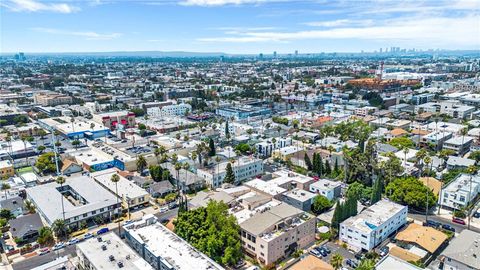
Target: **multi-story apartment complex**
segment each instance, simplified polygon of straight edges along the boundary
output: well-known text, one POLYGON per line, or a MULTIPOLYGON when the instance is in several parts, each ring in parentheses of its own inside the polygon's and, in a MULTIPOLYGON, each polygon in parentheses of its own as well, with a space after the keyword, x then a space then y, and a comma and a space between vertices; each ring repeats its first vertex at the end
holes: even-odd
POLYGON ((29 188, 26 191, 28 200, 32 202, 37 211, 50 227, 56 219, 64 219, 67 226, 79 228, 81 223, 91 220, 95 217, 99 217, 107 220, 120 211, 120 204, 117 204, 117 198, 111 193, 104 188, 89 177, 85 176, 68 178, 62 186, 54 182, 29 188))
POLYGON ((457 136, 459 137, 454 137, 444 142, 443 147, 445 149, 453 150, 457 155, 462 156, 466 154, 466 153, 470 151, 470 148, 474 140, 474 138, 469 136, 457 136))
POLYGON ((241 238, 244 251, 250 256, 263 265, 270 265, 281 259, 286 257, 295 251, 306 247, 315 241, 316 220, 314 216, 287 204, 283 203, 266 211, 256 214, 240 224, 241 230, 241 238))
POLYGON ((460 174, 447 186, 442 189, 439 198, 439 202, 440 206, 450 209, 460 209, 467 206, 480 192, 480 176, 476 175, 460 174))
POLYGON ((263 116, 268 117, 271 113, 271 109, 269 108, 260 108, 244 105, 246 106, 240 107, 225 107, 216 109, 216 114, 221 116, 223 117, 230 118, 232 117, 237 120, 245 119, 258 116, 263 116))
POLYGON ((16 117, 22 116, 22 115, 26 117, 27 116, 26 112, 21 112, 18 108, 11 106, 6 105, 8 104, 0 104, 0 123, 3 127, 4 125, 19 124, 15 122, 19 119, 16 117))
POLYGON ((74 103, 72 97, 67 95, 55 93, 42 93, 34 96, 34 100, 35 102, 44 106, 54 106, 66 104, 70 104, 74 103))
POLYGON ((192 112, 192 108, 190 104, 171 104, 173 105, 168 105, 161 107, 156 107, 148 108, 147 110, 147 114, 151 116, 159 117, 168 116, 182 116, 189 112, 192 112))
POLYGON ((434 131, 420 138, 420 145, 423 147, 428 147, 433 146, 436 151, 438 151, 442 150, 444 142, 452 138, 452 133, 448 132, 442 132, 438 131, 438 132, 434 131))
MULTIPOLYGON (((240 157, 231 164, 233 171, 235 175, 235 179, 237 183, 254 177, 263 173, 263 160, 251 157, 240 157)), ((218 187, 222 184, 226 174, 226 168, 229 161, 227 161, 209 168, 201 168, 197 170, 197 175, 205 180, 207 186, 214 187, 214 188, 218 187)))
POLYGON ((149 214, 144 216, 141 220, 134 222, 124 226, 125 236, 126 242, 144 259, 156 270, 185 270, 198 269, 223 270, 224 268, 219 265, 207 256, 196 249, 184 240, 158 222, 155 216, 149 214))
POLYGON ((277 149, 283 148, 292 145, 292 138, 283 138, 279 137, 281 138, 275 138, 275 140, 270 139, 260 142, 255 145, 256 150, 259 155, 265 157, 269 157, 271 156, 273 151, 277 149))
POLYGON ((87 270, 117 269, 140 270, 153 270, 154 268, 149 265, 146 261, 137 254, 124 242, 120 238, 117 234, 110 232, 111 233, 104 234, 97 238, 91 238, 76 245, 76 252, 78 259, 80 269, 87 270))
POLYGON ((127 111, 117 111, 115 112, 111 112, 99 114, 94 114, 93 116, 93 120, 103 125, 111 130, 117 129, 117 128, 121 126, 124 128, 131 128, 135 126, 135 114, 131 112, 127 111))
POLYGON ((381 200, 357 215, 349 218, 340 224, 340 240, 348 244, 352 249, 369 251, 373 249, 395 231, 405 224, 407 220, 408 207, 386 200, 381 200))
POLYGON ((0 163, 0 178, 4 179, 5 177, 9 177, 14 175, 15 173, 15 171, 11 160, 6 159, 8 160, 1 160, 0 163))

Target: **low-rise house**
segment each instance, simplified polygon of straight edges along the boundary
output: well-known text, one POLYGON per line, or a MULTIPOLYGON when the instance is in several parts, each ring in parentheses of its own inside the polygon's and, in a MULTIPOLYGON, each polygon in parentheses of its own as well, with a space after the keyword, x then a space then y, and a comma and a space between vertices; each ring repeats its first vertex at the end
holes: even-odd
POLYGON ((468 158, 459 157, 453 156, 449 156, 447 162, 446 162, 448 171, 449 170, 458 169, 462 169, 467 168, 470 166, 471 166, 475 165, 476 161, 468 158))
POLYGON ((444 149, 449 149, 454 151, 458 156, 462 156, 471 150, 470 149, 471 145, 473 144, 474 138, 469 136, 457 136, 459 137, 454 137, 444 142, 444 149))
POLYGON ((159 182, 153 182, 155 183, 149 185, 147 189, 147 190, 151 196, 152 197, 157 198, 162 197, 166 195, 175 191, 175 189, 173 185, 168 181, 161 181, 159 182))
MULTIPOLYGON (((205 187, 205 180, 196 174, 188 170, 182 169, 178 170, 179 185, 183 192, 192 192, 197 191, 205 187)), ((171 162, 161 163, 161 167, 168 170, 172 179, 176 182, 177 180, 177 172, 174 165, 171 162)))
POLYGON ((453 239, 439 257, 442 262, 444 266, 443 269, 462 270, 480 269, 480 234, 469 230, 463 230, 453 239))
POLYGON ((2 179, 10 177, 16 174, 15 173, 14 167, 11 161, 12 160, 1 160, 0 163, 0 178, 2 179))
POLYGON ((17 217, 22 215, 26 213, 26 211, 24 203, 22 198, 17 196, 15 197, 10 198, 0 201, 0 208, 9 210, 14 217, 17 217))
MULTIPOLYGON (((431 256, 436 255, 439 250, 443 250, 442 246, 443 247, 447 244, 448 236, 444 233, 434 228, 420 225, 415 223, 411 223, 403 230, 398 233, 395 238, 397 241, 397 248, 404 250, 406 252, 418 257, 417 261, 421 260, 422 261, 428 260, 431 256)), ((391 253, 395 255, 394 253, 391 247, 391 253)), ((396 256, 403 259, 405 259, 400 256, 396 256)))
POLYGON ((298 262, 286 269, 290 270, 334 270, 334 268, 328 263, 312 255, 307 255, 306 257, 302 259, 298 262))
POLYGON ((325 197, 331 201, 332 200, 340 196, 342 183, 341 182, 333 181, 326 179, 319 179, 319 180, 315 182, 310 185, 310 192, 317 194, 319 194, 325 197))
POLYGON ((25 215, 9 221, 10 227, 9 231, 12 236, 12 238, 17 239, 17 238, 23 241, 28 241, 35 240, 38 235, 39 229, 44 226, 41 219, 39 213, 34 213, 36 214, 25 215))
POLYGON ((61 169, 61 173, 65 175, 71 175, 71 174, 80 172, 83 170, 82 166, 71 160, 67 159, 65 159, 64 161, 63 159, 63 164, 61 169))
POLYGON ((382 242, 407 222, 407 217, 408 207, 386 200, 381 200, 357 215, 349 218, 340 224, 340 240, 345 243, 347 243, 349 247, 355 250, 361 250, 370 251, 382 242))
POLYGON ((301 210, 306 211, 310 211, 314 199, 316 195, 314 193, 296 188, 294 189, 289 191, 282 194, 281 199, 284 202, 301 210))
POLYGON ((423 268, 418 267, 392 255, 388 254, 377 262, 374 269, 379 270, 394 270, 392 269, 399 270, 422 270, 423 268))

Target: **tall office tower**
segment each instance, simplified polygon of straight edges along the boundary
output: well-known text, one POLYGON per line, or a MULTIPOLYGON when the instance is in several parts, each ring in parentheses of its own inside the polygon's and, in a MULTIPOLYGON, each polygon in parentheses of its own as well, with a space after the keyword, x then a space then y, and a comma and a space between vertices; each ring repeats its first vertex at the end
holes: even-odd
POLYGON ((273 57, 276 58, 277 56, 277 52, 275 50, 273 53, 273 57))
POLYGON ((382 53, 383 48, 380 48, 379 51, 379 53, 382 53))
POLYGON ((295 50, 295 56, 298 56, 298 50, 295 50))

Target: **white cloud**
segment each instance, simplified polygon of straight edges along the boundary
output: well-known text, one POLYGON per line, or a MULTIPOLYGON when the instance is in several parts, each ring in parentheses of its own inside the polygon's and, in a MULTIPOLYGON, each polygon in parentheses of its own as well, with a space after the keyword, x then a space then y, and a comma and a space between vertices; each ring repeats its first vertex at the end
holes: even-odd
POLYGON ((275 31, 264 32, 256 31, 247 32, 236 35, 217 37, 202 38, 198 41, 209 42, 231 42, 235 43, 250 42, 285 42, 299 40, 343 39, 353 39, 372 40, 391 41, 397 44, 401 43, 408 46, 415 46, 421 44, 427 44, 431 47, 440 47, 459 48, 480 46, 480 16, 476 12, 465 16, 453 17, 415 17, 386 20, 380 23, 363 27, 336 27, 319 30, 305 30, 285 32, 275 31))
POLYGON ((233 5, 254 4, 258 4, 272 2, 278 2, 287 1, 285 0, 184 0, 180 2, 181 5, 190 6, 216 6, 233 5))
POLYGON ((373 24, 373 20, 358 20, 342 19, 338 19, 340 20, 326 21, 322 21, 310 22, 304 23, 305 25, 317 27, 331 27, 350 26, 355 26, 353 25, 360 26, 369 26, 373 24))
POLYGON ((67 13, 71 13, 76 12, 80 10, 80 8, 66 3, 42 3, 38 1, 32 0, 5 0, 4 2, 0 3, 0 5, 7 8, 12 11, 19 12, 46 12, 67 13))
POLYGON ((33 31, 51 34, 76 36, 83 37, 84 37, 88 40, 109 40, 117 38, 123 35, 121 33, 117 33, 101 34, 96 32, 90 31, 71 31, 63 30, 48 28, 43 28, 37 27, 39 28, 32 28, 33 31))

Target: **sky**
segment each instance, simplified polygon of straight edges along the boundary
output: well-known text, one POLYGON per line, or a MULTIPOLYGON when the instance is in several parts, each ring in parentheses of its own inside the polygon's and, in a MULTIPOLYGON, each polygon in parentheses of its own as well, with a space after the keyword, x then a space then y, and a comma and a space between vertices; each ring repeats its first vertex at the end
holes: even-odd
POLYGON ((163 51, 222 52, 236 54, 251 54, 292 53, 297 50, 301 53, 372 51, 394 46, 403 48, 465 50, 480 49, 480 0, 304 0, 300 1, 274 0, 0 0, 0 53, 15 52, 96 52, 129 51, 163 51))

